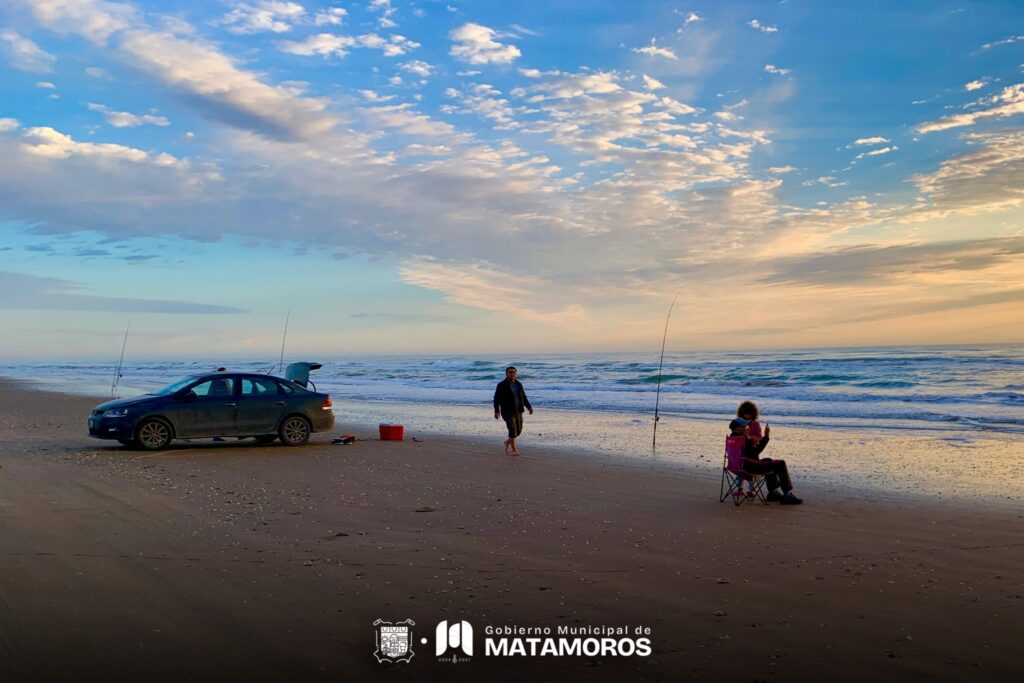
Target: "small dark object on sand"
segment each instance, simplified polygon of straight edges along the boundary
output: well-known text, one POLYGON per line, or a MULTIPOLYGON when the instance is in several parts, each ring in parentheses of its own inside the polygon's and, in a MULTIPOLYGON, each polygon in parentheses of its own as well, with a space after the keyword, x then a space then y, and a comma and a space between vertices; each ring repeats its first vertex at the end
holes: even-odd
POLYGON ((332 444, 349 445, 353 444, 355 441, 355 435, 347 434, 335 438, 332 440, 332 444))

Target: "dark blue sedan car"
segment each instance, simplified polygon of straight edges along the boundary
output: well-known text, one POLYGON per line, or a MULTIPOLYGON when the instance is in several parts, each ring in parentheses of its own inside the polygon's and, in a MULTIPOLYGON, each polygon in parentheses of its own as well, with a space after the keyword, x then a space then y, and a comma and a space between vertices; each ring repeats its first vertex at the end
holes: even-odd
POLYGON ((269 443, 279 438, 285 445, 298 446, 307 443, 311 433, 330 430, 335 423, 330 395, 310 390, 299 383, 269 375, 219 371, 187 377, 151 394, 109 401, 96 407, 89 417, 89 435, 96 438, 116 440, 127 446, 150 450, 159 450, 168 446, 173 439, 185 439, 219 437, 255 437, 260 443, 269 443))

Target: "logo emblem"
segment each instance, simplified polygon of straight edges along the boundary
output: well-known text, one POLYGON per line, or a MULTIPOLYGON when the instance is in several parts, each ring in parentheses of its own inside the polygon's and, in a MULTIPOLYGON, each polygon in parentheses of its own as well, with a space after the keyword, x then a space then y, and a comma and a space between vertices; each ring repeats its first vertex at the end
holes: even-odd
POLYGON ((413 636, 411 627, 416 624, 410 619, 399 622, 391 622, 378 619, 373 624, 376 630, 376 642, 377 648, 374 654, 379 663, 388 663, 409 662, 415 653, 410 649, 413 636))
POLYGON ((473 627, 469 622, 465 621, 456 622, 449 625, 448 621, 442 621, 437 624, 435 638, 435 655, 441 658, 450 648, 453 652, 452 657, 454 662, 459 650, 468 657, 473 656, 473 627))

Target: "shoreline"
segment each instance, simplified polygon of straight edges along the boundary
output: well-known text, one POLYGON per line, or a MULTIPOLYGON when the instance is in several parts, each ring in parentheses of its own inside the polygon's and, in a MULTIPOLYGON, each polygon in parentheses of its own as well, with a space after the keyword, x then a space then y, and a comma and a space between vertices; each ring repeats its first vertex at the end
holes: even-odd
MULTIPOLYGON (((987 505, 1024 510, 1024 479, 1003 476, 1024 460, 1024 441, 1004 440, 997 434, 964 439, 939 433, 834 428, 823 430, 784 426, 773 428, 774 438, 765 456, 788 460, 797 491, 819 498, 871 499, 880 502, 916 502, 921 504, 973 508, 982 497, 987 505)), ((538 406, 537 415, 528 417, 521 447, 531 453, 672 474, 681 473, 718 483, 721 476, 721 454, 727 416, 719 423, 704 420, 665 418, 659 423, 659 445, 657 453, 637 444, 649 444, 651 426, 629 414, 591 414, 560 409, 546 410, 538 406), (623 443, 624 434, 632 441, 623 443)), ((360 402, 345 398, 335 398, 336 433, 355 432, 358 438, 376 440, 379 422, 404 423, 407 439, 454 441, 501 456, 500 445, 505 436, 503 423, 494 420, 489 406, 454 406, 445 404, 360 402)), ((107 398, 58 390, 30 380, 0 377, 0 383, 14 382, 29 390, 103 402, 107 398)))
POLYGON ((177 447, 156 453, 129 452, 81 434, 91 399, 29 390, 0 382, 0 551, 6 566, 0 574, 0 678, 17 681, 91 677, 139 681, 224 678, 333 680, 379 675, 383 667, 373 657, 373 620, 413 619, 425 636, 439 620, 464 619, 481 631, 488 626, 639 625, 652 628, 653 654, 647 658, 484 658, 453 667, 424 646, 401 674, 420 680, 678 680, 682 677, 719 680, 864 680, 988 680, 1022 671, 1014 651, 1024 584, 1024 545, 1019 540, 1021 510, 972 509, 837 497, 794 507, 718 504, 715 479, 533 449, 516 459, 457 438, 331 446, 327 437, 301 449, 233 442, 177 447))

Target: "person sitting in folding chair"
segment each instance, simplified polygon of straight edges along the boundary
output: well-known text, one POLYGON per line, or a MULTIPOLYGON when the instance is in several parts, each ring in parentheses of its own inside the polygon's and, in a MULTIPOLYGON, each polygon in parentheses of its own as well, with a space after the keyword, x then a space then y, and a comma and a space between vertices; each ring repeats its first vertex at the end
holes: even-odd
POLYGON ((794 494, 792 484, 785 460, 761 459, 760 455, 770 442, 770 426, 766 426, 761 440, 757 444, 748 434, 749 422, 741 417, 730 421, 730 429, 733 437, 744 436, 743 451, 743 472, 748 475, 764 475, 768 492, 765 502, 779 502, 784 505, 793 505, 800 504, 804 501, 794 494))

